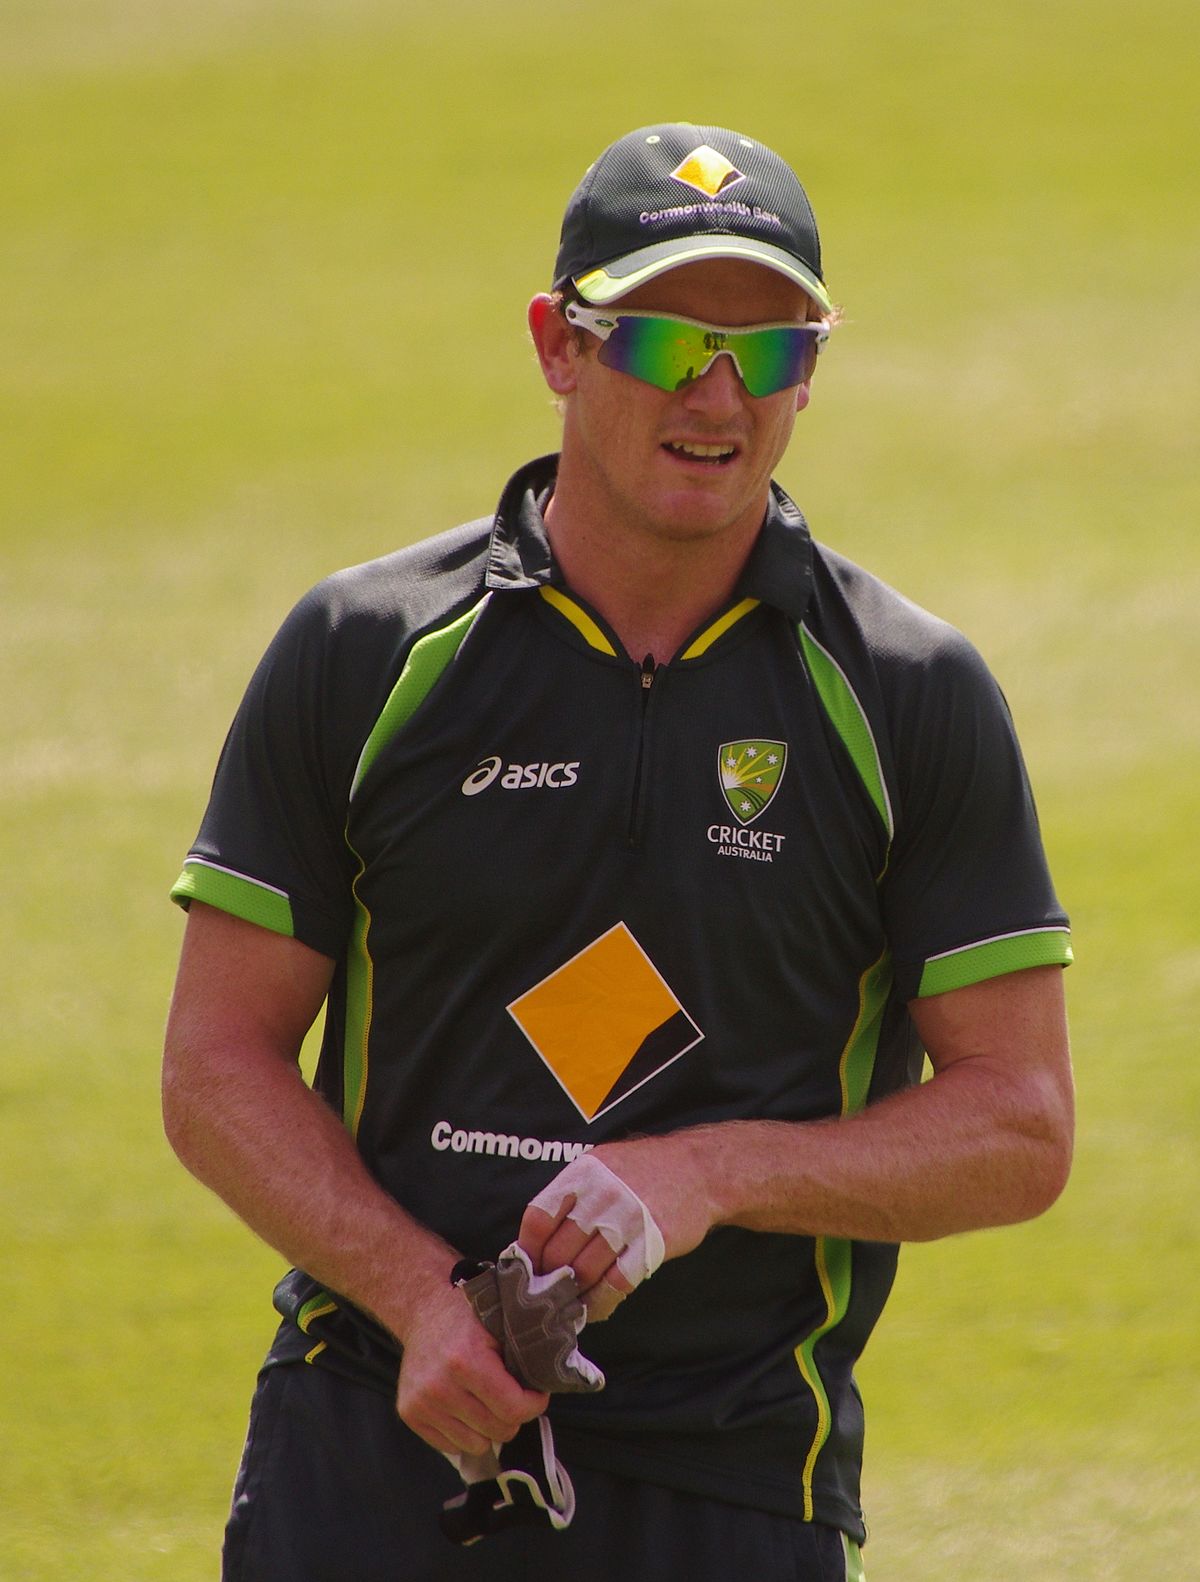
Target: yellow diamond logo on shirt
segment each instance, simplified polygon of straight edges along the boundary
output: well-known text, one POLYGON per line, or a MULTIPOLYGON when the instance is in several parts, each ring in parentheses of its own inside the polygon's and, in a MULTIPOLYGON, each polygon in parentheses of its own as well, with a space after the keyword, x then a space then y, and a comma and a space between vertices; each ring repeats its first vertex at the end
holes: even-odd
POLYGON ((721 786, 727 804, 742 825, 746 825, 762 813, 776 794, 786 764, 787 748, 784 742, 758 738, 723 744, 718 748, 718 769, 721 786))
POLYGON ((585 1120, 594 1121, 659 1074, 704 1037, 623 921, 606 932, 506 1007, 528 1040, 585 1120))
POLYGON ((710 197, 716 197, 746 177, 726 157, 707 144, 702 144, 685 158, 671 174, 671 178, 691 186, 710 197))

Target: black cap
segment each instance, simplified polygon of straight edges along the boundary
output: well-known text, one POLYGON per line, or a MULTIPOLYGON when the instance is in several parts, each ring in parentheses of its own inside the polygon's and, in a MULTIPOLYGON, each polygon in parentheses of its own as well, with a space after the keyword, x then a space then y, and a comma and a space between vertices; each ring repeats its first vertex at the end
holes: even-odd
POLYGON ((682 123, 645 127, 620 138, 590 167, 568 204, 553 278, 556 290, 570 281, 586 302, 605 304, 676 266, 699 259, 733 257, 760 263, 796 281, 825 312, 833 307, 822 278, 819 238, 811 206, 797 176, 780 156, 750 138, 726 129, 682 123))

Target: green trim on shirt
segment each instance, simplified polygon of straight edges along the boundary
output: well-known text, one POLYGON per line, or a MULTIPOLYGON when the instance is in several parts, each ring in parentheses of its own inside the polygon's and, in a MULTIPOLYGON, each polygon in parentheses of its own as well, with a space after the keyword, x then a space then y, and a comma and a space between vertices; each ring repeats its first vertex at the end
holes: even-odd
MULTIPOLYGON (((851 1304, 854 1245, 846 1239, 821 1236, 814 1243, 814 1264, 827 1307, 824 1318, 795 1351, 797 1364, 814 1397, 817 1410, 817 1427, 804 1464, 802 1480, 805 1520, 814 1520, 814 1479, 817 1460, 829 1438, 833 1423, 833 1410, 814 1353, 818 1341, 843 1321, 851 1304)), ((874 1070, 883 1015, 893 983, 890 954, 886 952, 860 978, 858 1016, 842 1054, 839 1069, 842 1092, 842 1115, 857 1113, 865 1107, 874 1070)))
POLYGON ((861 976, 859 988, 859 1013, 838 1065, 842 1093, 842 1115, 854 1114, 865 1108, 871 1080, 874 1071, 883 1016, 893 985, 892 958, 887 951, 861 976))
POLYGON ((413 645, 401 673, 362 750, 350 794, 352 799, 383 746, 398 733, 417 710, 453 658, 471 626, 486 604, 489 596, 485 595, 475 606, 446 627, 427 633, 413 645))
MULTIPOLYGON (((350 841, 349 809, 344 839, 360 865, 352 886, 355 915, 346 961, 347 971, 346 1013, 343 1052, 343 1121, 353 1136, 357 1136, 365 1102, 369 1065, 369 1043, 374 1001, 374 966, 369 940, 372 917, 357 888, 366 871, 366 862, 350 841)), ((413 645, 398 679, 361 752, 350 795, 351 802, 383 747, 403 729, 456 655, 461 644, 490 597, 486 595, 466 613, 443 628, 429 632, 413 645)))
POLYGON ((894 834, 894 821, 884 781, 877 745, 865 712, 840 666, 824 647, 815 639, 805 624, 798 628, 802 650, 822 705, 851 758, 891 841, 894 834))
POLYGON ((1037 966, 1052 965, 1067 966, 1074 960, 1069 931, 1057 928, 1049 928, 1008 935, 943 953, 926 961, 918 989, 918 998, 935 995, 972 985, 1004 974, 1037 966))
POLYGON ((337 1303, 326 1291, 321 1291, 302 1304, 295 1317, 296 1324, 307 1335, 312 1323, 317 1318, 327 1316, 337 1311, 337 1303))
POLYGON ((170 891, 171 899, 185 908, 193 901, 200 901, 276 933, 294 938, 294 924, 291 904, 287 895, 240 874, 194 858, 185 861, 182 873, 170 891))

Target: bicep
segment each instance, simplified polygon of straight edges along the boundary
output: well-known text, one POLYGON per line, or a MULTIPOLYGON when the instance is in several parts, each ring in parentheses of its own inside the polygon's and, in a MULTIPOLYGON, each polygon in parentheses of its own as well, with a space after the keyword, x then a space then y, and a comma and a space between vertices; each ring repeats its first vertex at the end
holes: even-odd
POLYGON ((1048 965, 1004 974, 966 987, 909 1001, 909 1010, 936 1071, 967 1057, 994 1056, 1020 1064, 1060 1066, 1069 1059, 1062 968, 1048 965))
POLYGON ((983 982, 909 1002, 909 1010, 937 1078, 953 1072, 973 1072, 987 1079, 999 1106, 1038 1117, 1059 1146, 1069 1151, 1073 1128, 1073 1089, 1062 968, 1046 966, 1005 974, 983 982))
POLYGON ((327 995, 335 963, 327 956, 298 941, 202 903, 193 903, 189 910, 166 1036, 166 1062, 229 1050, 265 1050, 293 1060, 327 995))

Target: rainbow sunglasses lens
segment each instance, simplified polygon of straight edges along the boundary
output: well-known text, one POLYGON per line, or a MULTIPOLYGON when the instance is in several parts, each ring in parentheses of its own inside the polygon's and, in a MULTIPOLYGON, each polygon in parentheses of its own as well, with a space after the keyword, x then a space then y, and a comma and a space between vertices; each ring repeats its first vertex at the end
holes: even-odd
POLYGON ((603 364, 667 391, 676 391, 701 376, 717 356, 730 354, 750 395, 762 397, 802 383, 811 376, 817 353, 829 334, 824 323, 766 325, 745 329, 718 327, 691 320, 637 312, 603 313, 568 304, 566 311, 568 319, 602 338, 598 359, 603 364))

